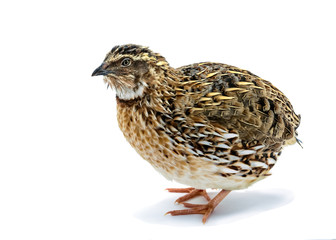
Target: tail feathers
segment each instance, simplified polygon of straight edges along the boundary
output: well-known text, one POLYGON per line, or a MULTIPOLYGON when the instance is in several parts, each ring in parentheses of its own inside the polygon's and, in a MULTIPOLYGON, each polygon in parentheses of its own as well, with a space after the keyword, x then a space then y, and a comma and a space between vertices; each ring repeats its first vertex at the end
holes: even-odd
POLYGON ((302 146, 303 142, 301 140, 296 137, 296 142, 301 146, 299 147, 303 148, 303 144, 302 146))

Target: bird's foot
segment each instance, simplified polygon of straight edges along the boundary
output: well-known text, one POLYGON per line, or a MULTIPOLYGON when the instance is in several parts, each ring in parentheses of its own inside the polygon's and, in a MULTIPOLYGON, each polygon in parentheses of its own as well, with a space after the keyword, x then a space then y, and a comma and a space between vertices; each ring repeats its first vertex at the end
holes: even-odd
POLYGON ((188 209, 179 210, 175 210, 167 212, 166 215, 169 214, 173 216, 181 215, 198 214, 203 214, 203 217, 202 222, 205 223, 218 204, 231 192, 228 190, 221 190, 215 197, 206 204, 200 204, 182 203, 184 206, 188 208, 188 209))
POLYGON ((198 196, 202 196, 208 201, 210 201, 211 200, 206 191, 207 190, 202 189, 188 188, 167 188, 166 190, 170 191, 168 192, 179 193, 188 193, 184 195, 176 200, 175 203, 179 203, 179 204, 191 199, 198 196))

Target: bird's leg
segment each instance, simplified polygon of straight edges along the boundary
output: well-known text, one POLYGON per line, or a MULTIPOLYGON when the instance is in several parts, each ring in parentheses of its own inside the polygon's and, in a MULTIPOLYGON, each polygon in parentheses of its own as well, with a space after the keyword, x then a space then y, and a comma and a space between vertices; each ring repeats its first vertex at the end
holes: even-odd
POLYGON ((198 214, 202 214, 204 215, 202 221, 204 223, 205 223, 218 204, 232 191, 226 190, 221 190, 215 197, 206 204, 197 204, 183 203, 184 206, 188 208, 188 209, 179 210, 175 210, 167 212, 166 214, 169 214, 173 216, 180 215, 198 214))
POLYGON ((166 190, 170 191, 168 192, 181 193, 188 193, 179 198, 174 202, 178 203, 182 203, 193 198, 198 196, 202 196, 208 201, 210 201, 211 200, 207 193, 205 189, 186 188, 167 188, 166 190))

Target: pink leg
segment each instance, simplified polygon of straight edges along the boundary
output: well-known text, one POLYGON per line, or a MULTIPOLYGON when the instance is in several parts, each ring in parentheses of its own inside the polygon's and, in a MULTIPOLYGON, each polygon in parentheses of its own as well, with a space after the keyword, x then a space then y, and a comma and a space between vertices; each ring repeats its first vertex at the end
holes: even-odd
POLYGON ((168 192, 181 193, 188 193, 183 196, 179 198, 174 202, 178 203, 182 203, 193 198, 198 196, 202 196, 208 201, 210 201, 211 200, 206 191, 207 190, 202 189, 188 188, 167 188, 166 190, 170 191, 168 192))
POLYGON ((205 223, 218 204, 232 191, 226 190, 221 190, 215 197, 206 204, 197 204, 183 203, 183 205, 190 209, 176 210, 170 211, 165 214, 169 214, 173 216, 181 215, 198 214, 203 214, 203 217, 202 222, 205 223))

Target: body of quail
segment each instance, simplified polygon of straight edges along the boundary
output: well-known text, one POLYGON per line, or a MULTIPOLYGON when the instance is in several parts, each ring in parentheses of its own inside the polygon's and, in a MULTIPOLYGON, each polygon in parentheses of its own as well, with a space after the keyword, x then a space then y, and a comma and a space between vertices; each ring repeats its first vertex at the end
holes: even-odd
POLYGON ((285 95, 269 82, 245 70, 225 64, 208 62, 197 63, 177 68, 171 67, 164 57, 143 46, 129 44, 114 47, 107 55, 101 65, 93 72, 92 76, 103 75, 104 81, 116 91, 118 124, 125 137, 134 149, 158 171, 169 180, 173 180, 192 187, 183 189, 168 189, 169 191, 187 193, 176 201, 185 205, 186 209, 167 212, 172 215, 203 214, 203 222, 205 222, 214 209, 231 190, 243 189, 270 175, 270 171, 276 162, 284 146, 295 143, 301 117, 295 113, 291 104, 285 95), (190 204, 185 201, 201 194, 208 200, 207 204, 190 204), (211 200, 205 190, 209 188, 223 189, 211 200))

